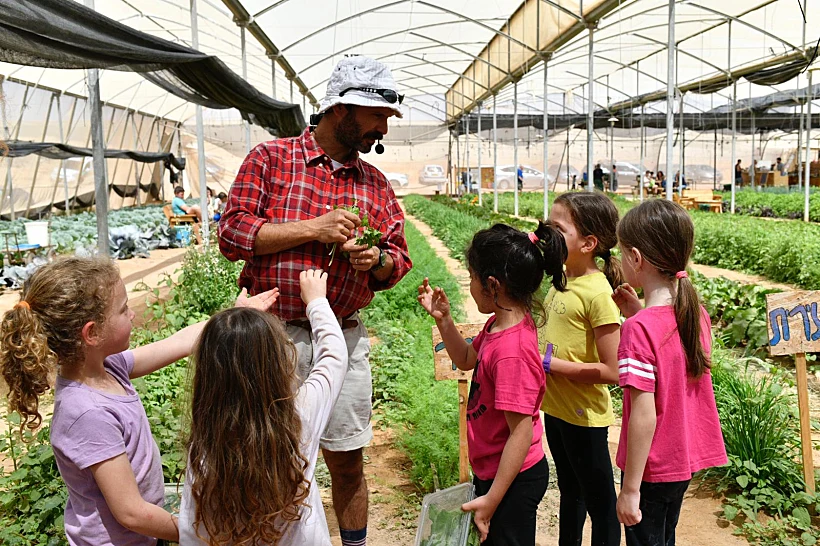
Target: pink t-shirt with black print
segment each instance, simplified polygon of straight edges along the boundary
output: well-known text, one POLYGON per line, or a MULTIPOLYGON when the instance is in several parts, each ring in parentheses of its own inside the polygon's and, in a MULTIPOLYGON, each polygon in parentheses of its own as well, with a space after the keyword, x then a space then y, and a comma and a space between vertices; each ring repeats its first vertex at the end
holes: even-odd
MULTIPOLYGON (((671 482, 689 480, 695 472, 702 469, 727 464, 727 459, 718 416, 710 370, 696 380, 687 374, 685 353, 679 335, 673 306, 656 306, 644 309, 625 321, 621 328, 621 337, 618 353, 620 387, 624 387, 623 408, 623 423, 616 459, 617 466, 623 470, 626 465, 628 430, 631 408, 630 387, 646 392, 654 393, 657 419, 656 427, 642 481, 651 482, 671 482)), ((711 355, 711 322, 705 309, 701 308, 701 343, 707 355, 711 355)))
POLYGON ((503 450, 511 434, 504 413, 506 411, 532 416, 532 441, 520 472, 532 467, 545 456, 541 442, 543 427, 539 410, 545 390, 545 375, 538 348, 537 330, 529 313, 519 324, 499 332, 491 331, 496 318, 492 316, 472 343, 478 357, 472 379, 467 410, 467 424, 469 459, 475 475, 482 480, 494 479, 499 466, 503 450))

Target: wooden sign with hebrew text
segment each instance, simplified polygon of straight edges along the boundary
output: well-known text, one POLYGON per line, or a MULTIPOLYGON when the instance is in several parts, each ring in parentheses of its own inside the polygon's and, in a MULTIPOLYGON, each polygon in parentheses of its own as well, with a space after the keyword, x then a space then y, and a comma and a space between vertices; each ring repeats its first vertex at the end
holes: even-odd
MULTIPOLYGON (((432 330, 432 341, 434 354, 435 374, 435 380, 470 380, 472 376, 472 372, 466 372, 458 369, 450 359, 437 327, 433 325, 432 330)), ((464 339, 471 343, 473 338, 483 329, 485 323, 464 323, 455 325, 464 339)))
POLYGON ((814 352, 820 351, 820 291, 792 291, 767 295, 767 321, 769 336, 769 349, 771 355, 785 355, 814 352))

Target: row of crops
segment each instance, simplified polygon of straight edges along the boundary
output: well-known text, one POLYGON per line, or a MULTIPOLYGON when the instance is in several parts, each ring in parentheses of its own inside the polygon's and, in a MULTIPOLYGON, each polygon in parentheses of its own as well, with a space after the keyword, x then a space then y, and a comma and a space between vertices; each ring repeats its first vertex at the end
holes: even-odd
MULTIPOLYGON (((724 268, 751 274, 762 275, 775 282, 786 283, 810 290, 820 290, 820 270, 817 266, 820 262, 820 225, 795 221, 775 221, 753 217, 693 211, 692 216, 696 229, 696 244, 693 259, 696 263, 724 268)), ((519 195, 519 214, 526 217, 543 218, 543 193, 524 193, 519 195)), ((514 214, 513 193, 499 194, 498 211, 508 215, 514 214)), ((615 196, 614 201, 622 215, 637 203, 615 196)), ((493 208, 493 195, 486 195, 481 207, 491 212, 493 208)), ((741 193, 787 199, 795 194, 756 194, 752 192, 741 193)), ((555 197, 551 193, 550 202, 555 197)), ((820 194, 813 194, 816 199, 820 194)))
MULTIPOLYGON (((765 291, 757 287, 744 286, 725 279, 711 280, 696 275, 695 281, 714 322, 716 339, 712 367, 716 396, 730 465, 710 471, 704 482, 725 493, 724 517, 733 522, 746 537, 761 544, 815 544, 820 537, 816 517, 820 510, 820 498, 806 494, 799 464, 799 426, 796 414, 796 397, 790 373, 759 358, 742 355, 741 348, 748 353, 767 343, 765 319, 765 291)), ((532 229, 536 224, 492 213, 492 203, 484 207, 445 198, 426 199, 418 196, 410 196, 404 199, 407 211, 427 224, 444 243, 454 257, 463 261, 463 251, 475 231, 498 221, 506 221, 523 229, 532 229)), ((531 197, 522 197, 522 207, 531 197)))

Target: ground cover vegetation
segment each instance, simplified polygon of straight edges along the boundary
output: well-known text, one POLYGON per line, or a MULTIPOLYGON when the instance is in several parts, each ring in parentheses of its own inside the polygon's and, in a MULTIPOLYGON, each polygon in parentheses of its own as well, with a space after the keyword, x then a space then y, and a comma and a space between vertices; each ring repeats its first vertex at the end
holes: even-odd
MULTIPOLYGON (((398 429, 398 443, 413 464, 409 471, 413 481, 422 492, 455 484, 458 477, 458 396, 455 382, 435 382, 430 337, 434 322, 421 309, 416 300, 417 289, 425 275, 448 291, 458 320, 464 319, 458 284, 417 229, 409 224, 406 228, 414 269, 393 289, 378 293, 364 313, 366 323, 378 338, 371 357, 374 380, 374 406, 381 409, 382 426, 392 425, 398 429)), ((25 442, 15 435, 20 423, 17 413, 6 416, 8 430, 0 439, 0 458, 11 462, 9 471, 0 470, 0 543, 11 546, 64 545, 63 510, 67 494, 58 472, 49 440, 48 424, 35 433, 25 433, 25 442)), ((229 263, 213 243, 205 250, 193 249, 186 254, 177 282, 167 277, 156 288, 142 287, 154 294, 147 306, 144 326, 132 331, 132 345, 136 346, 161 339, 232 304, 238 291, 235 283, 243 263, 229 263)), ((185 409, 189 362, 184 359, 133 383, 139 392, 161 454, 165 482, 178 483, 181 479, 185 463, 181 440, 185 426, 185 409)))
MULTIPOLYGON (((735 196, 736 214, 740 214, 759 217, 790 219, 802 219, 804 212, 804 195, 803 191, 781 192, 776 192, 769 190, 762 192, 746 189, 737 191, 735 196)), ((809 217, 811 222, 820 222, 820 192, 813 190, 810 194, 809 217)), ((728 211, 731 201, 731 192, 721 192, 724 205, 724 211, 728 211)))
MULTIPOLYGON (((815 266, 820 260, 820 225, 798 222, 773 222, 765 219, 697 211, 691 212, 696 229, 696 243, 693 259, 696 263, 740 271, 745 273, 762 275, 773 281, 790 284, 810 290, 820 289, 820 271, 815 266)), ((543 215, 543 194, 526 192, 519 195, 519 215, 540 219, 543 215)), ((510 215, 513 211, 513 193, 507 192, 499 195, 499 212, 510 215)), ((611 196, 621 216, 638 203, 619 196, 611 196)), ((486 194, 481 207, 492 211, 493 205, 492 194, 486 194)), ((753 195, 770 195, 777 198, 791 198, 792 194, 758 194, 747 192, 753 195)), ((820 199, 820 194, 814 193, 812 199, 820 199)))
MULTIPOLYGON (((817 517, 820 512, 820 498, 802 493, 805 488, 799 463, 799 424, 795 390, 789 373, 756 357, 739 357, 737 352, 723 347, 742 347, 748 352, 756 352, 768 342, 765 319, 765 295, 768 291, 756 286, 744 285, 725 279, 711 279, 695 274, 693 278, 713 320, 716 341, 713 356, 713 379, 723 432, 730 464, 707 473, 716 481, 709 482, 725 494, 724 516, 737 525, 737 532, 760 545, 811 545, 820 540, 817 517)), ((463 260, 463 251, 473 234, 452 234, 450 226, 472 225, 480 230, 498 219, 490 220, 486 211, 476 206, 439 197, 431 200, 418 196, 409 196, 405 198, 406 210, 430 226, 436 236, 443 240, 453 256, 463 260), (462 217, 473 215, 472 220, 462 217)), ((617 405, 617 395, 612 401, 617 405)))

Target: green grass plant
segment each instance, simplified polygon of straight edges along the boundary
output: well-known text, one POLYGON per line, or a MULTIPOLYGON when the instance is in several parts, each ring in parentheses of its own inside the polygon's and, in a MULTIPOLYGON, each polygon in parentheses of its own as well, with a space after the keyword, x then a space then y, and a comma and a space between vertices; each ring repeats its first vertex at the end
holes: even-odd
MULTIPOLYGON (((784 193, 764 192, 754 191, 750 189, 735 191, 736 213, 751 216, 790 219, 802 219, 804 212, 804 193, 800 191, 784 193)), ((811 222, 820 222, 820 192, 812 191, 810 195, 809 210, 809 217, 811 222)), ((722 192, 723 201, 729 204, 731 197, 731 192, 722 192)))
POLYGON ((445 487, 458 483, 458 394, 456 381, 435 381, 431 337, 434 322, 417 302, 418 287, 427 276, 432 284, 444 288, 453 306, 455 321, 464 321, 461 295, 458 283, 420 232, 409 222, 404 228, 414 267, 394 288, 377 294, 372 303, 364 311, 365 324, 379 336, 370 358, 373 376, 374 407, 380 409, 386 423, 398 427, 398 445, 411 461, 410 478, 421 491, 431 491, 436 484, 445 487))

